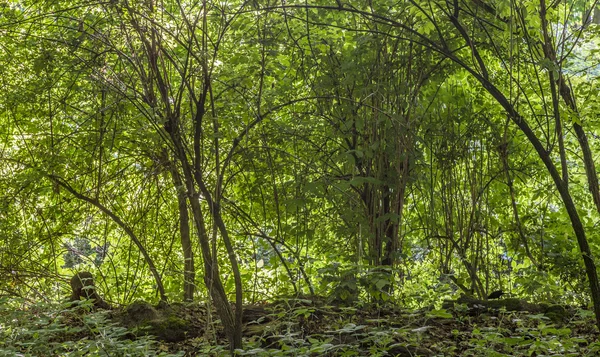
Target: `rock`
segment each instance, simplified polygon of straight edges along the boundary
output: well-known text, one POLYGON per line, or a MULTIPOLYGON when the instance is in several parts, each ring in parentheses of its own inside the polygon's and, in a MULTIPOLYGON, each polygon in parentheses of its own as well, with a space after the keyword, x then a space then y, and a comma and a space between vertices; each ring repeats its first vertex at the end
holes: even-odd
POLYGON ((563 323, 569 320, 574 314, 567 308, 561 305, 551 305, 546 308, 545 312, 545 316, 549 318, 552 322, 557 323, 563 323))
POLYGON ((179 342, 185 340, 186 336, 191 332, 192 328, 191 324, 187 321, 175 315, 174 310, 164 304, 160 305, 158 309, 146 302, 142 301, 135 301, 125 309, 125 313, 121 319, 123 324, 130 328, 137 327, 140 329, 134 334, 147 334, 154 335, 159 340, 169 342, 179 342))
POLYGON ((183 319, 173 315, 169 315, 169 316, 152 321, 148 323, 148 333, 157 337, 158 340, 169 342, 179 342, 185 340, 187 334, 191 327, 189 322, 183 319))
POLYGON ((141 323, 154 320, 159 317, 158 313, 154 307, 150 304, 146 302, 142 301, 135 301, 126 308, 127 314, 131 322, 137 323, 141 323))

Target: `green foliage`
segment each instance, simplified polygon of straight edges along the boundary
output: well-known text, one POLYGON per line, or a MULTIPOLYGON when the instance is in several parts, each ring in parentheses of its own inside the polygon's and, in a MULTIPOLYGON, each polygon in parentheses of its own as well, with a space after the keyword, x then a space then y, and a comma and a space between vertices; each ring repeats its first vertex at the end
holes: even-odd
POLYGON ((64 305, 38 303, 34 305, 23 304, 23 301, 11 300, 3 298, 0 303, 0 356, 105 356, 119 355, 124 356, 178 356, 182 354, 170 354, 158 351, 156 342, 149 336, 144 336, 132 341, 129 337, 130 333, 127 329, 112 322, 107 317, 108 311, 90 313, 92 306, 92 301, 84 301, 73 308, 68 308, 64 305))
POLYGON ((391 297, 390 293, 394 282, 392 269, 384 267, 364 270, 364 267, 356 266, 349 266, 345 267, 336 262, 329 266, 319 269, 320 280, 321 282, 320 291, 329 295, 330 300, 347 304, 356 303, 361 295, 365 300, 389 301, 391 297))
MULTIPOLYGON (((188 223, 195 278, 196 298, 208 298, 204 241, 223 281, 225 298, 233 299, 236 281, 232 263, 238 263, 244 302, 268 301, 279 295, 314 294, 352 306, 378 300, 419 309, 466 292, 480 297, 497 288, 534 300, 586 305, 590 300, 587 276, 582 268, 581 244, 573 233, 573 209, 569 215, 547 167, 554 164, 572 199, 594 258, 600 253, 599 214, 588 188, 598 186, 588 181, 578 124, 587 136, 593 162, 599 152, 599 25, 575 25, 591 4, 558 2, 546 10, 552 39, 545 48, 538 1, 474 3, 472 11, 446 3, 423 0, 401 3, 388 0, 205 2, 131 2, 14 1, 0 3, 0 244, 0 290, 4 295, 56 300, 69 294, 63 277, 94 266, 106 301, 123 304, 138 299, 158 301, 158 279, 162 279, 167 299, 180 300, 184 285, 184 229, 180 223, 188 223), (178 197, 183 197, 187 218, 181 214, 178 197), (570 92, 573 103, 560 97, 570 92), (545 53, 551 46, 556 58, 545 53), (542 148, 531 146, 534 137, 542 148)), ((352 355, 355 351, 331 346, 329 338, 286 335, 279 352, 352 355)), ((529 344, 526 340, 482 329, 471 334, 456 333, 472 344, 472 355, 484 354, 503 342, 515 350, 529 344)), ((46 344, 44 353, 61 352, 38 327, 32 328, 46 344)), ((549 353, 559 347, 538 340, 530 353, 549 353)), ((120 331, 112 329, 107 338, 118 347, 120 331)), ((294 317, 310 318, 316 312, 307 307, 294 317)), ((384 353, 371 334, 372 355, 384 353)), ((429 318, 444 318, 447 312, 433 309, 429 318)))

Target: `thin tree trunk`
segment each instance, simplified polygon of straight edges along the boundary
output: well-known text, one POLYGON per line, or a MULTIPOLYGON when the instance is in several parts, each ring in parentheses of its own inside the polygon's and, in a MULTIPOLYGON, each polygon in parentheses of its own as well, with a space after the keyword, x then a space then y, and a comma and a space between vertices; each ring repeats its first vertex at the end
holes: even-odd
MULTIPOLYGON (((198 171, 196 171, 196 182, 199 186, 201 191, 209 206, 214 222, 218 228, 226 248, 231 266, 234 279, 236 301, 235 318, 232 322, 231 339, 230 341, 232 349, 237 349, 242 347, 242 328, 243 306, 243 290, 241 276, 235 252, 227 230, 221 215, 219 204, 213 200, 211 195, 203 181, 198 171)), ((230 310, 232 308, 228 305, 230 310)))
MULTIPOLYGON (((191 210, 204 262, 204 268, 205 272, 204 279, 206 285, 220 318, 229 341, 231 350, 242 348, 241 322, 237 324, 238 319, 237 315, 240 315, 239 320, 241 321, 242 308, 236 310, 236 319, 235 318, 220 276, 218 266, 217 257, 212 255, 203 213, 199 200, 200 196, 195 188, 195 184, 199 184, 202 194, 206 197, 210 198, 210 194, 204 184, 199 172, 193 171, 187 157, 178 133, 178 127, 174 121, 170 121, 171 125, 167 131, 170 136, 175 147, 176 155, 182 166, 184 177, 184 182, 188 193, 191 210)), ((208 203, 210 208, 214 207, 211 199, 208 203)), ((236 306, 238 291, 236 288, 236 306)), ((231 247, 229 243, 228 254, 231 247)), ((238 277, 240 284, 242 279, 238 277)), ((238 293, 241 294, 241 288, 238 293)))
POLYGON ((175 187, 177 191, 177 195, 179 215, 179 222, 181 241, 184 259, 184 283, 183 288, 185 301, 193 301, 195 289, 195 270, 192 246, 190 235, 189 216, 188 208, 186 200, 186 191, 176 166, 170 160, 167 161, 175 187))

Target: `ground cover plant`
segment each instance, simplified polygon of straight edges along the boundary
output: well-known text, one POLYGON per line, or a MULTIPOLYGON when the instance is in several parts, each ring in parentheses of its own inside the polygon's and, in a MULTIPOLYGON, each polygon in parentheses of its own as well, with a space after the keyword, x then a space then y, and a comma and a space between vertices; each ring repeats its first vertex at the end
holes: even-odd
POLYGON ((146 0, 140 1, 0 0, 0 338, 0 352, 9 355, 401 355, 595 355, 600 321, 600 285, 596 264, 600 251, 600 192, 596 164, 599 151, 600 9, 596 1, 496 0, 367 0, 146 0))
MULTIPOLYGON (((235 350, 236 355, 247 356, 530 356, 596 356, 600 351, 592 313, 587 310, 558 308, 547 306, 537 312, 490 308, 453 302, 450 308, 405 310, 394 305, 360 304, 356 306, 337 306, 320 299, 296 298, 279 300, 273 303, 249 305, 245 307, 243 335, 244 339, 243 349, 235 350)), ((25 310, 3 309, 1 316, 3 320, 0 355, 13 356, 61 355, 66 356, 96 355, 101 356, 121 355, 125 356, 178 356, 191 355, 224 356, 230 355, 222 324, 207 318, 213 311, 197 304, 180 304, 175 307, 178 316, 187 321, 188 333, 176 339, 151 335, 148 326, 125 328, 121 315, 129 316, 123 311, 93 311, 93 305, 88 301, 76 306, 38 304, 25 310)))

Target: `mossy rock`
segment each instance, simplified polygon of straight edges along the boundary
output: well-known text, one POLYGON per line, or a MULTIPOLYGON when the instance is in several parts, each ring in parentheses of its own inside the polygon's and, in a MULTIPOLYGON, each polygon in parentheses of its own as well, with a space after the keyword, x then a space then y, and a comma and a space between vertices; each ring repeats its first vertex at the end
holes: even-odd
POLYGON ((126 308, 126 312, 131 322, 135 325, 140 323, 157 319, 159 315, 156 309, 150 304, 146 302, 142 301, 135 301, 126 308))
POLYGON ((563 306, 561 305, 551 305, 546 308, 545 315, 547 317, 553 322, 556 323, 561 323, 567 321, 571 316, 571 312, 563 306))
POLYGON ((183 341, 192 328, 191 323, 175 315, 174 310, 163 305, 155 307, 148 303, 143 301, 135 301, 125 309, 124 313, 121 317, 121 322, 126 326, 135 330, 134 334, 138 336, 148 334, 155 336, 159 340, 167 342, 176 342, 183 341))
POLYGON ((527 311, 533 313, 542 313, 546 310, 544 305, 528 303, 527 301, 516 298, 511 298, 495 300, 482 300, 463 294, 456 301, 450 300, 444 301, 443 307, 447 309, 453 308, 455 303, 464 304, 478 313, 484 312, 490 309, 498 310, 503 308, 509 311, 527 311))
POLYGON ((151 321, 146 322, 147 332, 148 333, 157 337, 157 339, 167 342, 179 342, 185 340, 186 336, 191 328, 191 326, 189 322, 183 319, 173 315, 171 315, 166 317, 151 321))
POLYGON ((560 305, 551 305, 547 307, 545 312, 548 313, 553 313, 562 314, 564 315, 568 313, 566 308, 564 306, 560 305))

